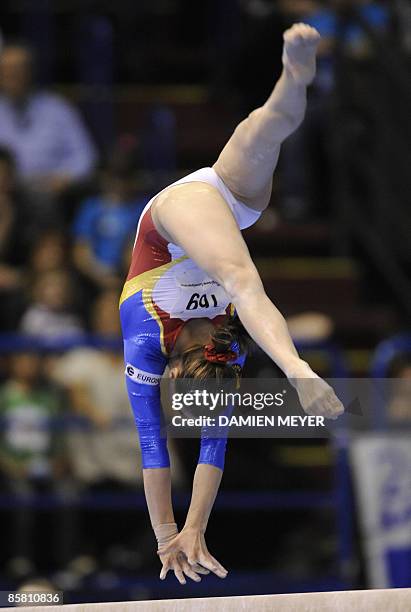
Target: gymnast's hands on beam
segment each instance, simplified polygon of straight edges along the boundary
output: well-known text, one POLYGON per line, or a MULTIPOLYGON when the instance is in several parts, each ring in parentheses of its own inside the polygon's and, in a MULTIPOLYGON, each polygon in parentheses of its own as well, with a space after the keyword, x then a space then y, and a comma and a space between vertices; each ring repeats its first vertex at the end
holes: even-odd
POLYGON ((188 563, 187 556, 175 545, 173 540, 170 544, 171 549, 168 546, 166 551, 162 550, 158 552, 159 557, 162 564, 162 568, 160 574, 160 579, 163 580, 166 578, 168 571, 173 571, 179 583, 183 585, 186 584, 186 576, 196 582, 200 582, 201 578, 200 574, 206 575, 209 574, 209 570, 195 563, 191 565, 188 563))
POLYGON ((197 574, 209 574, 210 570, 220 578, 225 578, 228 572, 209 552, 205 541, 204 532, 198 528, 185 526, 182 530, 162 551, 158 553, 163 564, 163 567, 160 574, 160 579, 164 579, 170 569, 174 570, 176 577, 181 584, 185 584, 185 579, 184 574, 198 583, 202 578, 197 574))

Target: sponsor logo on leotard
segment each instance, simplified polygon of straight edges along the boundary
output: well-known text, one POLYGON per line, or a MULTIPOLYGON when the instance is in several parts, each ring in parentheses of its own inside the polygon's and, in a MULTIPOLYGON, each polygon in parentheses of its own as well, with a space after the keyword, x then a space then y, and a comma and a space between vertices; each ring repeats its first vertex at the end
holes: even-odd
POLYGON ((161 376, 156 374, 150 373, 142 370, 130 364, 126 364, 125 373, 130 379, 141 384, 145 384, 153 386, 158 386, 160 382, 161 376))

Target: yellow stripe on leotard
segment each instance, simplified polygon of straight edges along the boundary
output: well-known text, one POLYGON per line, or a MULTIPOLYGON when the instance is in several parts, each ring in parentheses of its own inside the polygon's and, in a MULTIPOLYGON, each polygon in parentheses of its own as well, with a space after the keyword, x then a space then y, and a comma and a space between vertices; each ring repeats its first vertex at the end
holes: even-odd
POLYGON ((162 275, 177 264, 189 258, 186 256, 182 256, 163 265, 145 272, 127 281, 124 286, 120 298, 119 305, 132 296, 142 290, 147 290, 151 293, 156 282, 160 279, 162 275))
MULTIPOLYGON (((119 306, 125 301, 140 291, 142 291, 142 298, 144 306, 149 314, 157 321, 160 331, 160 341, 162 353, 167 357, 164 341, 164 328, 161 319, 156 310, 152 299, 152 295, 154 287, 163 274, 179 263, 187 259, 187 256, 183 256, 163 265, 145 272, 127 281, 124 286, 119 302, 119 306)), ((234 316, 235 312, 235 306, 231 303, 229 305, 229 316, 234 316)))
POLYGON ((160 344, 163 355, 167 356, 164 340, 164 327, 160 317, 155 309, 152 297, 153 290, 155 285, 165 272, 169 270, 174 266, 187 258, 187 256, 183 256, 163 265, 145 272, 131 279, 125 283, 122 293, 120 297, 119 305, 140 291, 142 291, 142 297, 144 306, 149 314, 155 319, 159 326, 160 334, 160 344))

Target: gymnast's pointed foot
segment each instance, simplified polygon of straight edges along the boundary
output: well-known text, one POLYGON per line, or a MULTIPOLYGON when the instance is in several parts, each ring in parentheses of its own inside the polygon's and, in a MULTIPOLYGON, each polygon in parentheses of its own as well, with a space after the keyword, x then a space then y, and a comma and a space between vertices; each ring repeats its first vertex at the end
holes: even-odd
POLYGON ((320 40, 320 35, 317 30, 308 25, 301 23, 293 25, 290 29, 286 30, 284 34, 283 63, 285 69, 293 78, 298 83, 302 85, 308 85, 313 81, 316 71, 316 56, 318 47, 320 40))

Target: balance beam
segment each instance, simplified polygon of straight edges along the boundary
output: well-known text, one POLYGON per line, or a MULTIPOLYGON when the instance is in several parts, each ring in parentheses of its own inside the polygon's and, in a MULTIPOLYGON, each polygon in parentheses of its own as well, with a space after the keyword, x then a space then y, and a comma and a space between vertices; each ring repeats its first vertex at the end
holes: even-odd
MULTIPOLYGON (((73 612, 128 612, 190 612, 194 611, 199 612, 280 612, 411 612, 411 589, 405 589, 350 591, 315 593, 248 596, 165 600, 158 600, 85 604, 75 604, 60 606, 23 607, 25 612, 73 612)), ((9 611, 11 608, 0 608, 9 611)))

